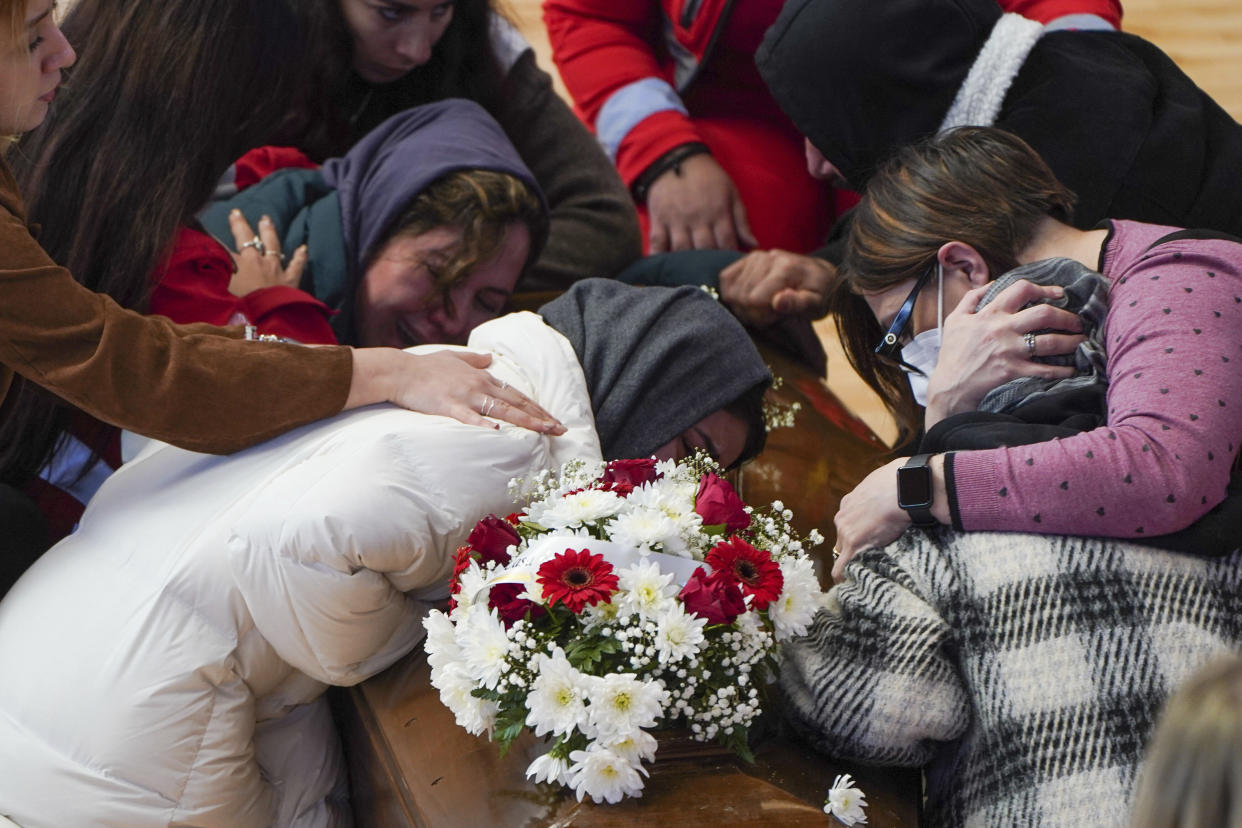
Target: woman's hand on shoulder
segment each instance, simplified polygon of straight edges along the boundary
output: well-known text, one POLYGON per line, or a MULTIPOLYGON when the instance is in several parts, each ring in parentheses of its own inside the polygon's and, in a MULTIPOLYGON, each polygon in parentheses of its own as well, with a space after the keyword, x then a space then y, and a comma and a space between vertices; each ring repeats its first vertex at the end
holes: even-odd
POLYGON ((758 246, 748 223, 745 208, 731 178, 710 154, 704 152, 689 156, 655 179, 648 190, 646 202, 649 216, 649 250, 650 254, 693 249, 719 249, 734 250, 758 246))
POLYGON ((230 252, 235 264, 235 270, 228 286, 228 291, 239 298, 259 289, 276 286, 298 287, 308 258, 306 245, 298 247, 286 263, 286 257, 282 254, 280 240, 273 223, 269 217, 263 216, 259 223, 258 234, 253 230, 244 215, 234 208, 229 215, 229 225, 235 241, 237 252, 230 252))
POLYGON ((491 355, 465 351, 444 350, 426 354, 410 354, 392 348, 354 349, 354 374, 346 409, 383 401, 388 401, 412 411, 447 416, 467 424, 495 429, 499 427, 495 420, 501 420, 536 432, 554 435, 564 434, 566 428, 543 408, 508 384, 497 379, 485 370, 492 360, 491 355))
POLYGON ((1074 368, 1037 362, 1032 358, 1072 353, 1086 339, 1081 333, 1082 323, 1077 314, 1048 304, 1027 305, 1042 299, 1055 299, 1064 294, 1060 286, 1043 286, 1021 279, 999 293, 990 303, 978 311, 973 310, 987 290, 987 285, 970 290, 944 320, 941 347, 936 367, 929 379, 925 429, 953 414, 974 410, 989 391, 1020 376, 1061 379, 1074 375, 1074 368), (1033 348, 1028 345, 1027 334, 1043 329, 1052 329, 1069 333, 1042 333, 1032 337, 1033 348))

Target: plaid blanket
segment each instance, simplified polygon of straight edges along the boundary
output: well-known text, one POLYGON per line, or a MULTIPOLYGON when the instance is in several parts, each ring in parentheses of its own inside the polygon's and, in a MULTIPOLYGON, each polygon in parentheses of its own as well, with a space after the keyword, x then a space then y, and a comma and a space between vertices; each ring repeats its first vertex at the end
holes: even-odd
POLYGON ((1125 825, 1142 754, 1164 699, 1196 668, 1222 650, 1242 650, 1242 551, 1215 560, 1179 555, 1112 540, 999 533, 958 533, 945 529, 935 533, 912 531, 888 547, 863 553, 846 569, 847 580, 832 591, 807 636, 786 647, 781 677, 791 719, 816 747, 835 756, 882 764, 925 766, 925 821, 933 826, 1125 825))

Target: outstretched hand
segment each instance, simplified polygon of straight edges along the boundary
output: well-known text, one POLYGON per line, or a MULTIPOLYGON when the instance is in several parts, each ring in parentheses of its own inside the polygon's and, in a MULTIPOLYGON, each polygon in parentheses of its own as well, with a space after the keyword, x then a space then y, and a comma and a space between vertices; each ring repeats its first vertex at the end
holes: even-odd
POLYGON ((974 410, 989 391, 1017 377, 1061 379, 1074 375, 1075 368, 1034 361, 1033 356, 1042 357, 1072 353, 1085 339, 1080 318, 1073 312, 1046 304, 1028 305, 1039 300, 1060 298, 1065 291, 1060 286, 1043 286, 1021 279, 999 293, 990 303, 978 311, 974 310, 986 291, 987 285, 970 290, 944 321, 941 347, 936 367, 929 379, 925 429, 953 414, 974 410), (1067 332, 1034 334, 1028 347, 1026 335, 1043 329, 1067 332))
POLYGON ((384 399, 413 411, 451 417, 463 423, 498 429, 497 419, 537 432, 554 435, 563 434, 566 429, 558 420, 524 394, 493 376, 485 370, 492 360, 491 355, 465 351, 446 350, 425 354, 410 354, 390 348, 354 349, 354 381, 345 407, 350 408, 384 399))
POLYGON ((719 273, 720 297, 744 323, 756 327, 766 327, 782 317, 797 316, 812 319, 822 318, 827 312, 828 293, 837 279, 837 269, 826 260, 781 250, 751 251, 719 273))
POLYGON ((734 250, 758 245, 749 226, 745 208, 731 179, 710 154, 700 153, 684 159, 676 167, 657 177, 648 190, 647 199, 649 222, 649 250, 651 254, 694 249, 719 249, 734 250))

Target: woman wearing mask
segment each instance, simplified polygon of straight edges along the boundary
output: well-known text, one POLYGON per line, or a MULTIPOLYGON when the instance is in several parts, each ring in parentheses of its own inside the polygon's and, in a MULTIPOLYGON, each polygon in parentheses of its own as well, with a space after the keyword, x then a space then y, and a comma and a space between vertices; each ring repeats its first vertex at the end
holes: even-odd
MULTIPOLYGON (((1242 245, 1237 239, 1119 220, 1087 232, 1070 226, 1074 197, 1021 139, 999 129, 963 128, 899 152, 873 179, 858 209, 846 248, 841 285, 832 299, 848 359, 911 432, 917 429, 918 412, 905 371, 928 374, 923 425, 931 432, 954 416, 970 415, 998 388, 1016 379, 1065 380, 1076 369, 1040 363, 1042 357, 1071 349, 1095 352, 1085 360, 1101 399, 1096 424, 991 448, 919 455, 880 467, 844 498, 837 520, 840 556, 834 571, 838 577, 853 554, 890 543, 913 524, 987 530, 1134 538, 1147 542, 1191 526, 1224 501, 1242 438, 1242 379, 1231 365, 1242 353, 1242 245), (1068 299, 1078 286, 1065 280, 1047 286, 1020 279, 980 306, 995 278, 1045 269, 1049 260, 1086 284, 1097 270, 1100 284, 1082 293, 1079 314, 1029 303, 1068 299), (944 339, 919 366, 910 365, 911 343, 940 328, 944 339)), ((1224 554, 1236 546, 1237 527, 1193 548, 1203 554, 1224 554)), ((1022 388, 1017 402, 1032 402, 1048 388, 1022 388)))

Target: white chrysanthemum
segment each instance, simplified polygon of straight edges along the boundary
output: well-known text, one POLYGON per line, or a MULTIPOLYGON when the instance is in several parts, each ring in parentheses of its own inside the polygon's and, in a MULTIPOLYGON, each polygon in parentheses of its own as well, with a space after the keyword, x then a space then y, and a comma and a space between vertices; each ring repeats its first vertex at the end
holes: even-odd
POLYGON ((704 641, 704 629, 706 625, 706 619, 686 612, 680 603, 672 603, 657 617, 657 628, 654 642, 658 652, 660 664, 669 664, 692 656, 698 653, 704 641))
POLYGON ((459 577, 459 591, 456 596, 457 606, 450 618, 459 623, 464 615, 479 601, 486 603, 488 592, 486 588, 488 575, 476 562, 472 561, 459 577))
POLYGON ((494 689, 506 667, 506 660, 513 645, 495 609, 486 612, 481 605, 467 614, 459 624, 459 641, 466 666, 475 679, 489 689, 494 689))
POLYGON ((625 738, 606 742, 601 741, 606 747, 624 757, 633 765, 637 766, 643 761, 650 761, 654 759, 658 744, 657 739, 645 730, 637 729, 630 732, 625 738))
POLYGON ((850 774, 842 774, 837 776, 828 792, 824 812, 833 816, 846 826, 868 823, 863 809, 866 807, 865 794, 855 786, 850 774))
POLYGON ((609 521, 605 527, 609 537, 612 541, 628 546, 649 551, 658 546, 677 545, 680 540, 678 524, 663 512, 657 509, 640 507, 625 510, 609 521))
POLYGON ((570 766, 567 759, 554 756, 550 753, 545 753, 534 760, 526 771, 526 776, 537 782, 549 782, 559 785, 568 784, 570 766))
POLYGON ((640 765, 636 766, 620 755, 593 742, 584 750, 573 751, 570 755, 571 767, 569 773, 569 783, 573 788, 579 802, 588 795, 596 802, 618 803, 624 796, 640 796, 643 788, 643 783, 640 773, 645 775, 646 771, 640 765))
POLYGON ((822 606, 823 596, 810 559, 798 557, 782 559, 779 564, 783 577, 782 591, 778 599, 769 605, 769 615, 774 626, 774 632, 778 641, 784 641, 791 637, 805 634, 814 615, 822 606))
POLYGON ((448 663, 461 660, 462 654, 456 640, 456 628, 445 613, 438 610, 431 610, 422 622, 427 634, 424 646, 428 662, 433 669, 448 663))
POLYGON ((457 663, 448 665, 438 670, 433 670, 432 683, 439 691, 441 702, 454 714, 457 724, 476 736, 486 734, 490 736, 499 708, 497 702, 476 697, 471 694, 477 685, 463 664, 457 663))
POLYGON ((643 487, 630 495, 629 504, 631 508, 643 508, 658 511, 667 517, 674 526, 664 542, 664 552, 685 556, 689 547, 687 541, 697 535, 701 528, 701 518, 694 509, 694 499, 698 483, 667 476, 643 487))
POLYGON ((620 511, 624 504, 624 500, 612 492, 595 489, 586 489, 562 497, 531 504, 527 511, 530 520, 548 529, 559 529, 577 527, 609 517, 620 511))
POLYGON ((652 562, 639 564, 617 571, 619 593, 612 598, 622 611, 639 614, 643 618, 655 619, 677 592, 677 588, 673 583, 673 573, 661 573, 658 564, 652 562))
POLYGON ((567 734, 575 728, 587 724, 587 712, 584 705, 587 692, 587 678, 569 663, 563 651, 558 646, 551 656, 540 654, 537 659, 537 674, 526 700, 529 713, 526 720, 526 725, 533 728, 537 737, 549 733, 558 736, 567 734))
POLYGON ((661 717, 668 694, 660 685, 652 681, 642 681, 632 674, 611 673, 601 677, 591 676, 586 679, 590 734, 604 740, 623 740, 640 728, 653 727, 661 717))

